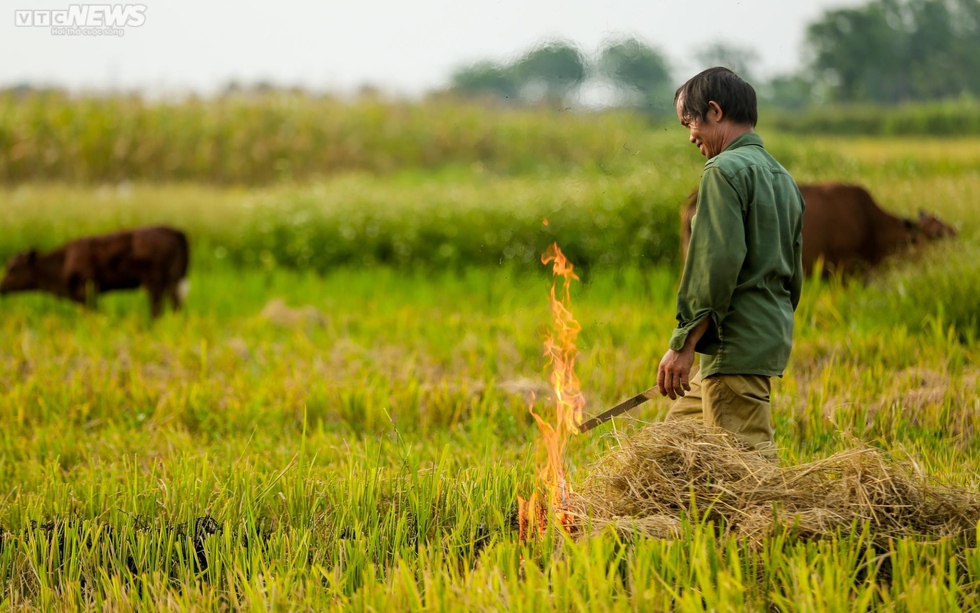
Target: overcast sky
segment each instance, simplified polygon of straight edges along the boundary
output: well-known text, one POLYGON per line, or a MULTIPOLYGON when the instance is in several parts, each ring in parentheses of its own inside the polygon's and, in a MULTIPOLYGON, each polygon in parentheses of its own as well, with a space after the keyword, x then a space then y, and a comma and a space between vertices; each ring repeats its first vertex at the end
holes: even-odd
POLYGON ((798 68, 805 26, 828 9, 865 4, 866 0, 490 0, 267 0, 136 0, 143 5, 141 25, 124 26, 122 37, 56 34, 50 26, 24 26, 23 10, 67 10, 74 0, 1 0, 7 14, 0 22, 0 86, 26 83, 64 86, 73 89, 139 89, 156 93, 188 91, 211 92, 234 80, 244 83, 264 82, 348 93, 367 83, 392 93, 414 95, 446 84, 453 70, 481 59, 510 60, 542 41, 562 38, 592 55, 607 38, 630 34, 661 50, 676 68, 678 79, 696 67, 692 60, 698 49, 720 40, 754 49, 760 59, 758 67, 762 77, 798 68))

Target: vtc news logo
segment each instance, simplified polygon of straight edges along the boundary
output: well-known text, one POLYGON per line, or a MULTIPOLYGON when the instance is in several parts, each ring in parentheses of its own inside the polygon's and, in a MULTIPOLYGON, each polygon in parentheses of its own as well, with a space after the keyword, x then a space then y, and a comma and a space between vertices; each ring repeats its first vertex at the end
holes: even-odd
POLYGON ((72 4, 66 9, 24 10, 14 10, 15 27, 50 28, 52 35, 75 36, 79 35, 90 36, 110 35, 121 36, 125 34, 124 27, 140 27, 145 23, 147 6, 134 4, 116 5, 98 4, 72 4))

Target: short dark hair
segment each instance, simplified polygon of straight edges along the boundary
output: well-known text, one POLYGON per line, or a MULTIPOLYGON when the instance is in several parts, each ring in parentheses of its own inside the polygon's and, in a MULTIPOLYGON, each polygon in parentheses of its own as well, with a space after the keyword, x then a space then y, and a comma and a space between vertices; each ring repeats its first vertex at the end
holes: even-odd
POLYGON ((706 117, 710 101, 716 101, 726 117, 739 124, 749 124, 755 127, 758 119, 757 98, 756 93, 752 86, 731 70, 724 67, 714 67, 703 71, 690 79, 677 89, 674 98, 675 108, 679 99, 683 99, 680 115, 686 120, 698 119, 703 121, 706 117))

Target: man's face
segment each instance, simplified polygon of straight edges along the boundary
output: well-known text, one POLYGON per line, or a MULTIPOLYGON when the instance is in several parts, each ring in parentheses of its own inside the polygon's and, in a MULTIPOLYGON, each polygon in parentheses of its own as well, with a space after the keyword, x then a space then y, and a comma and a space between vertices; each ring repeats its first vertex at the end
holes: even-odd
POLYGON ((724 140, 722 132, 719 128, 719 122, 721 118, 721 111, 716 102, 710 102, 708 112, 705 119, 684 117, 682 111, 683 97, 678 100, 676 108, 677 115, 681 124, 689 130, 689 141, 696 145, 703 156, 710 159, 720 153, 724 147, 724 140))

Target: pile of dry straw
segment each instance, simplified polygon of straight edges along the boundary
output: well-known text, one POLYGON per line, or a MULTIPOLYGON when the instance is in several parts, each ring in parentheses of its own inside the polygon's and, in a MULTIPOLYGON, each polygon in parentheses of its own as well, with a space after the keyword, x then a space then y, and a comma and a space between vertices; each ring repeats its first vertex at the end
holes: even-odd
POLYGON ((744 448, 724 431, 708 428, 694 421, 656 423, 621 441, 620 446, 595 464, 586 480, 570 498, 568 512, 575 516, 577 525, 589 527, 578 534, 595 534, 611 526, 620 533, 638 532, 658 539, 679 536, 682 518, 696 506, 699 519, 707 519, 756 547, 774 533, 787 533, 803 539, 817 539, 849 532, 869 521, 872 542, 884 546, 891 537, 937 538, 954 535, 974 545, 980 513, 980 498, 972 492, 941 485, 921 471, 912 461, 898 461, 871 447, 859 447, 802 465, 781 467, 744 448))

